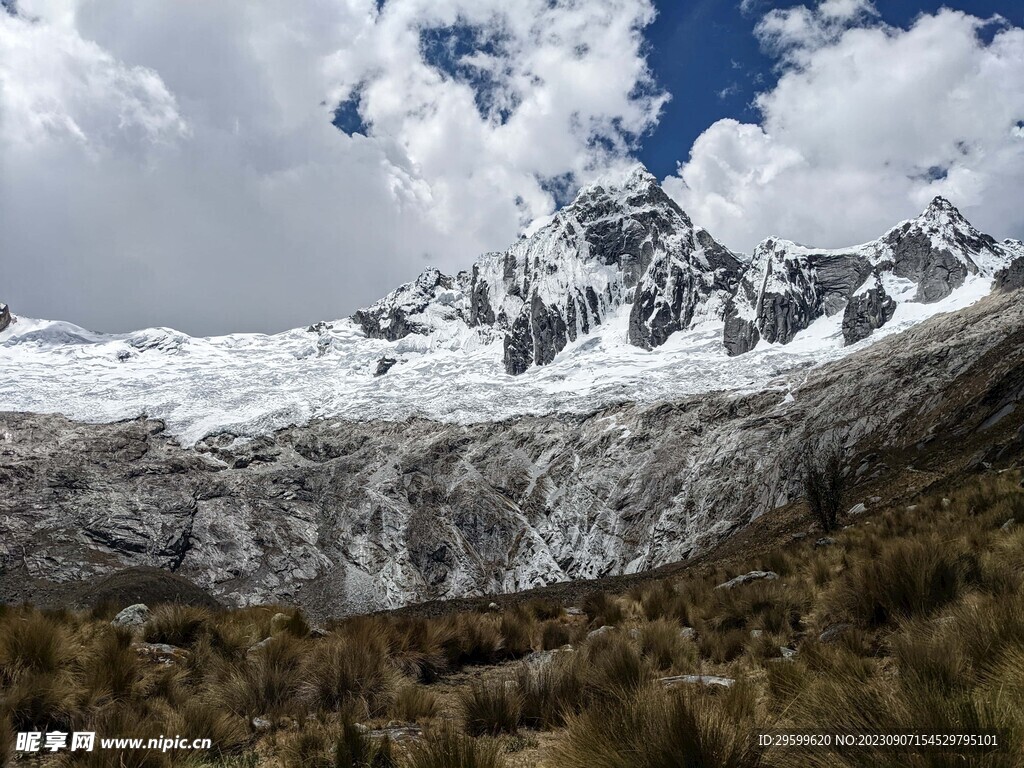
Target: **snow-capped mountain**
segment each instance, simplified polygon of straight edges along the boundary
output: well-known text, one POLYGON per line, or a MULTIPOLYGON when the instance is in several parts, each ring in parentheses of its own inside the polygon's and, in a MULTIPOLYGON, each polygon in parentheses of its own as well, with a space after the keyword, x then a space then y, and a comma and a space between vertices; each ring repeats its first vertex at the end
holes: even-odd
POLYGON ((975 229, 949 201, 937 196, 919 217, 898 224, 877 240, 850 248, 830 250, 815 249, 772 237, 759 244, 727 314, 724 342, 731 355, 748 352, 762 339, 772 343, 788 343, 820 317, 843 312, 842 329, 847 345, 860 341, 891 320, 900 304, 930 305, 942 300, 964 285, 969 277, 992 278, 1019 254, 1018 241, 999 242, 975 229))
POLYGON ((549 364, 569 344, 599 328, 624 304, 630 304, 628 341, 646 349, 662 345, 673 332, 689 328, 697 320, 722 320, 726 301, 735 289, 743 267, 738 259, 705 231, 697 228, 644 168, 637 167, 625 176, 590 185, 531 237, 522 239, 503 253, 487 254, 470 271, 451 278, 433 269, 366 309, 352 316, 369 337, 394 341, 414 333, 459 335, 453 324, 493 331, 503 338, 503 363, 508 374, 521 374, 531 366, 549 364))

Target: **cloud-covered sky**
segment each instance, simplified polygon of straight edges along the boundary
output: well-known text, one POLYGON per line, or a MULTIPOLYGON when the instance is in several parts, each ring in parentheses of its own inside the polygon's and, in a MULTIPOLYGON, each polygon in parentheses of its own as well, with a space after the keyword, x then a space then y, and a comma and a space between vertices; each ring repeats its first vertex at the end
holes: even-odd
POLYGON ((449 272, 468 267, 477 254, 504 247, 588 178, 641 157, 696 219, 733 248, 747 249, 769 233, 830 246, 867 239, 944 193, 997 237, 1024 235, 1024 32, 1021 18, 989 18, 997 8, 926 12, 905 22, 883 18, 867 0, 827 0, 819 6, 713 0, 656 7, 648 0, 302 0, 298 2, 117 0, 6 0, 0 15, 0 297, 23 315, 64 319, 105 331, 166 324, 196 334, 248 330, 272 331, 347 314, 433 264, 449 272), (748 41, 747 53, 711 72, 700 65, 723 57, 722 46, 700 58, 699 42, 723 31, 748 41), (697 108, 696 92, 726 112, 697 108), (753 49, 764 67, 749 67, 753 49))

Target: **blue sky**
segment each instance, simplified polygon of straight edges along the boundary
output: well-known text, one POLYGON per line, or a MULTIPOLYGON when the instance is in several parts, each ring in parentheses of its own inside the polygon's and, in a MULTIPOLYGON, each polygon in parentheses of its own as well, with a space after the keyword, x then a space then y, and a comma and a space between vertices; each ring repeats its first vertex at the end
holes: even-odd
MULTIPOLYGON (((638 158, 660 178, 675 173, 677 162, 684 162, 695 138, 716 120, 730 117, 746 122, 756 122, 758 115, 751 103, 757 92, 770 88, 777 78, 774 59, 762 52, 754 34, 755 25, 764 13, 774 8, 788 8, 798 3, 765 0, 750 4, 746 13, 741 9, 739 0, 655 0, 658 16, 645 34, 649 43, 648 60, 658 82, 672 94, 655 129, 643 141, 638 158)), ((882 0, 875 4, 884 22, 906 28, 922 13, 933 13, 946 6, 983 18, 999 14, 1016 26, 1024 26, 1024 0, 957 0, 953 2, 936 2, 932 0, 882 0)))

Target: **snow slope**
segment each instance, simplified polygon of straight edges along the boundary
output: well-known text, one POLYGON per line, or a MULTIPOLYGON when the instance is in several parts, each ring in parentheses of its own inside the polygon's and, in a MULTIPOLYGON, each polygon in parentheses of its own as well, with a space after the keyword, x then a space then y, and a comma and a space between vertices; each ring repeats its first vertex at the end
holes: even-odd
POLYGON ((777 387, 783 392, 801 369, 837 358, 934 315, 965 307, 988 293, 992 280, 974 276, 944 300, 929 304, 901 303, 893 319, 866 341, 844 348, 840 315, 820 318, 787 345, 762 342, 749 354, 729 358, 722 344, 722 322, 713 321, 673 334, 665 345, 649 351, 627 343, 629 305, 621 306, 608 322, 564 348, 550 365, 533 367, 517 377, 504 373, 501 341, 487 328, 410 335, 396 341, 368 338, 352 321, 342 320, 313 330, 297 329, 274 335, 241 334, 197 339, 164 327, 117 335, 95 334, 67 323, 19 318, 0 334, 0 411, 53 412, 86 422, 109 422, 143 415, 166 420, 168 430, 187 446, 214 432, 255 435, 318 418, 401 419, 414 415, 460 423, 500 420, 524 414, 587 412, 615 402, 644 402, 716 390, 747 390, 777 387), (385 376, 372 375, 381 356, 397 357, 400 362, 385 376))

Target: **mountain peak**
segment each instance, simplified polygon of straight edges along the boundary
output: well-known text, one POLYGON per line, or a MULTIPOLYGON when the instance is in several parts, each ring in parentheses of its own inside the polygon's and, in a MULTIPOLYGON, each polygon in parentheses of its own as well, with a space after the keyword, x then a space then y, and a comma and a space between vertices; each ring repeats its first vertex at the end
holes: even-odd
POLYGON ((936 196, 931 201, 928 206, 919 218, 928 220, 945 219, 956 221, 967 221, 956 206, 946 198, 941 196, 936 196))

